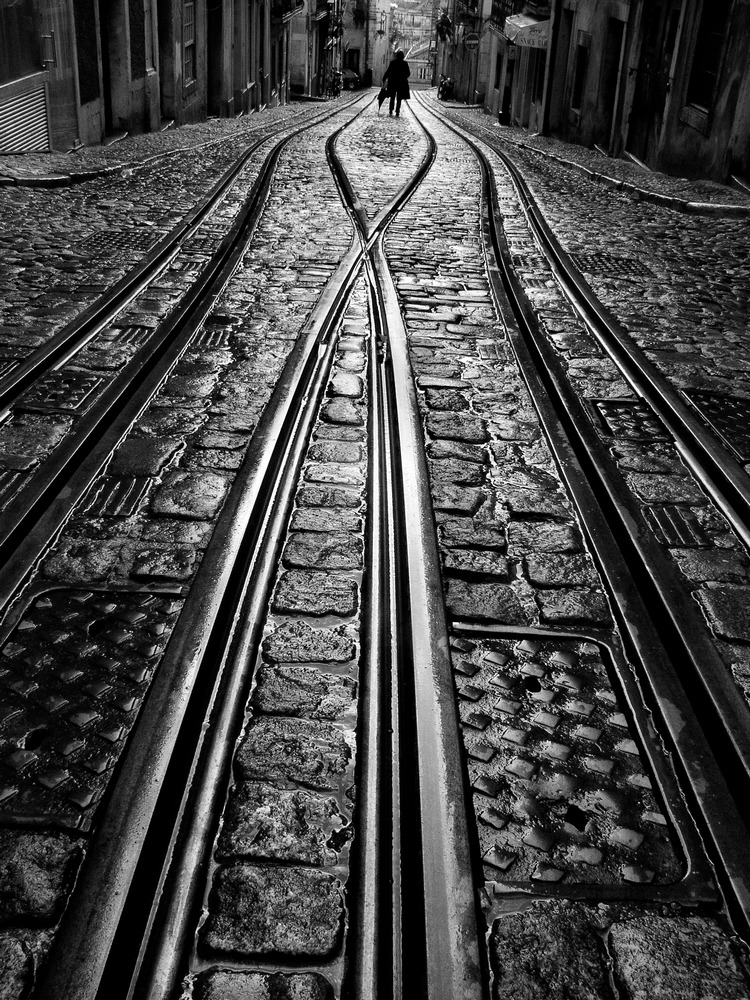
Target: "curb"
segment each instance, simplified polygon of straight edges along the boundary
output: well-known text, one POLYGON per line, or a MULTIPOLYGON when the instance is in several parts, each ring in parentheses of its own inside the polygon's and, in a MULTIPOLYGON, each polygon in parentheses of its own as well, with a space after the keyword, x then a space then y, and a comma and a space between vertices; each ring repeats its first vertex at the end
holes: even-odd
MULTIPOLYGON (((501 139, 516 147, 554 161, 564 167, 582 174, 593 182, 627 193, 632 199, 654 204, 685 214, 746 217, 750 217, 750 204, 701 202, 691 201, 640 187, 634 183, 598 172, 578 162, 538 148, 528 144, 523 141, 500 136, 501 139)), ((463 110, 476 109, 484 105, 449 104, 447 107, 463 110)), ((438 107, 447 105, 445 101, 438 104, 436 99, 431 98, 438 107)))

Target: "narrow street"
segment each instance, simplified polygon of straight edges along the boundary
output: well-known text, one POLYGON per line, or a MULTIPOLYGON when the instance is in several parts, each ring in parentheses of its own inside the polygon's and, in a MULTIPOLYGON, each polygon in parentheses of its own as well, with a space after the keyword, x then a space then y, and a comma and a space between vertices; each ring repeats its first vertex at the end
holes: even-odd
POLYGON ((417 88, 396 118, 370 88, 61 154, 4 157, 0 167, 0 843, 0 1000, 683 1000, 750 1000, 750 432, 750 194, 709 181, 685 181, 498 123, 491 115, 417 88))

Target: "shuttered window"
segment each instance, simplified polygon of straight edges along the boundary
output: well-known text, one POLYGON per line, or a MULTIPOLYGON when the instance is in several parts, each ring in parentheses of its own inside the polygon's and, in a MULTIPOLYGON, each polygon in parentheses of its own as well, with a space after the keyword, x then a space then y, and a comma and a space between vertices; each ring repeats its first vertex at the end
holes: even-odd
POLYGON ((196 77, 196 54, 195 31, 195 2, 185 2, 183 8, 183 79, 184 85, 193 82, 196 77))
POLYGON ((687 92, 687 102, 708 112, 712 103, 717 81, 731 6, 731 0, 713 0, 705 2, 702 10, 687 92))

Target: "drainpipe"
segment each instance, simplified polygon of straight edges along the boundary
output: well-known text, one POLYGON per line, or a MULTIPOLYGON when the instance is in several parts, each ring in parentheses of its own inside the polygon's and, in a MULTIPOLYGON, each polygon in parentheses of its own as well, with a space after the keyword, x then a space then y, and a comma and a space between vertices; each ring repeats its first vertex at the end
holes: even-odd
POLYGON ((556 61, 560 22, 562 15, 563 0, 554 0, 551 9, 550 25, 547 55, 548 55, 544 88, 544 96, 542 110, 541 134, 545 136, 549 135, 549 127, 554 81, 554 74, 556 61))

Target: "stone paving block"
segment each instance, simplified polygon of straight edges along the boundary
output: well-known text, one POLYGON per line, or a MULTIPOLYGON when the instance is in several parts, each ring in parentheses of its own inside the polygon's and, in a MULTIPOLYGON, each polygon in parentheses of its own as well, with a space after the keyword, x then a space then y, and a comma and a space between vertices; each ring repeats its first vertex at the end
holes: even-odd
POLYGON ((296 494, 296 503, 300 507, 358 508, 362 502, 362 498, 359 492, 355 490, 323 485, 306 485, 296 494))
POLYGON ((0 1000, 25 1000, 30 994, 38 972, 52 943, 52 932, 45 930, 17 929, 0 933, 0 1000))
POLYGON ((454 548, 446 550, 444 558, 444 569, 459 573, 493 576, 503 580, 508 580, 509 566, 507 557, 494 550, 466 549, 454 548))
POLYGON ((477 513, 487 498, 486 494, 480 489, 464 486, 460 486, 438 481, 433 483, 432 490, 433 508, 437 511, 448 513, 459 514, 469 517, 477 513))
POLYGON ((582 554, 569 555, 558 553, 541 553, 527 556, 524 561, 529 581, 541 587, 595 586, 599 583, 596 571, 589 557, 582 554))
POLYGON ((429 409, 432 410, 458 412, 468 410, 469 404, 464 394, 459 391, 447 389, 428 389, 426 391, 426 402, 429 409))
POLYGON ((460 461, 484 465, 488 459, 483 446, 451 441, 444 439, 431 441, 427 448, 428 456, 432 459, 443 461, 449 459, 455 459, 460 461))
POLYGON ((500 522, 490 522, 478 521, 468 518, 446 520, 438 526, 438 534, 441 545, 451 548, 455 547, 462 548, 471 547, 502 550, 506 549, 506 533, 505 526, 500 522))
POLYGON ((344 618, 353 615, 357 608, 358 590, 356 582, 350 578, 321 571, 296 569, 286 571, 281 574, 273 598, 273 609, 280 613, 296 613, 320 616, 325 615, 336 615, 344 618))
POLYGON ((585 590, 560 589, 549 591, 540 591, 535 594, 535 598, 540 608, 541 620, 544 624, 557 625, 571 624, 604 625, 612 624, 607 600, 603 594, 585 590))
POLYGON ((691 503, 701 503, 705 501, 705 495, 693 479, 686 476, 628 473, 626 477, 628 484, 637 496, 646 503, 670 503, 674 502, 691 503))
POLYGON ((582 542, 579 530, 576 526, 562 523, 527 521, 512 521, 508 527, 508 544, 511 549, 525 553, 530 552, 579 552, 582 548, 582 542))
POLYGON ((446 604, 448 610, 454 618, 462 618, 486 620, 500 624, 513 625, 528 624, 528 618, 516 594, 508 584, 469 582, 450 578, 447 583, 446 604))
POLYGON ((317 507, 299 507, 294 511, 290 526, 290 531, 323 532, 350 532, 357 533, 363 531, 363 522, 360 513, 356 510, 344 508, 317 507))
POLYGON ((309 448, 308 457, 312 462, 335 463, 354 463, 361 462, 363 458, 363 448, 360 443, 343 441, 318 441, 309 448))
POLYGON ((361 466, 344 462, 311 462, 306 465, 304 473, 305 480, 310 483, 326 483, 351 486, 355 487, 364 485, 364 470, 361 466))
POLYGON ((317 669, 291 664, 278 664, 273 666, 263 665, 258 672, 251 703, 257 711, 268 714, 288 715, 333 721, 352 711, 356 694, 356 683, 348 678, 327 674, 317 669))
POLYGON ((496 417, 490 421, 491 432, 502 440, 530 443, 540 437, 541 432, 538 423, 526 422, 510 418, 496 417))
POLYGON ((141 538, 145 542, 155 542, 174 545, 185 544, 204 545, 214 526, 206 521, 175 520, 166 518, 159 518, 143 525, 141 538))
POLYGON ((694 596, 701 606, 711 627, 723 638, 735 641, 750 643, 750 616, 747 611, 750 606, 750 587, 709 586, 695 592, 694 596))
POLYGON ((455 440, 473 443, 487 441, 489 436, 487 430, 486 423, 483 419, 467 414, 459 414, 451 412, 438 412, 432 411, 427 414, 426 427, 429 434, 434 438, 455 440))
POLYGON ((322 797, 309 792, 278 790, 267 784, 254 782, 242 782, 233 789, 225 812, 216 852, 219 860, 243 860, 270 861, 316 865, 334 865, 338 854, 327 842, 332 833, 339 831, 344 823, 335 799, 322 797))
POLYGON ((121 443, 107 469, 108 475, 132 475, 157 476, 182 447, 182 439, 168 437, 152 438, 132 436, 121 443))
POLYGON ((283 562, 285 566, 315 569, 330 569, 353 570, 362 568, 363 543, 361 538, 348 533, 295 532, 289 536, 283 552, 283 562))
POLYGON ((61 834, 31 833, 5 830, 0 833, 0 910, 6 922, 50 922, 60 914, 82 856, 80 847, 75 841, 61 834))
POLYGON ((342 398, 332 400, 324 404, 321 410, 321 418, 328 423, 358 426, 362 426, 365 422, 365 412, 361 406, 348 399, 342 398))
POLYGON ((236 865, 218 870, 209 900, 209 916, 201 931, 202 945, 210 951, 245 957, 271 955, 300 959, 324 958, 332 955, 340 945, 343 920, 343 904, 340 882, 332 876, 315 870, 293 868, 236 865))
POLYGON ((143 549, 136 553, 132 571, 132 576, 145 578, 160 579, 188 580, 192 575, 196 559, 196 551, 185 547, 165 549, 143 549))
POLYGON ((297 785, 319 791, 327 791, 339 786, 352 756, 351 747, 340 729, 326 721, 265 717, 252 720, 237 752, 234 763, 237 776, 243 780, 265 780, 282 788, 297 785))
POLYGON ((194 993, 195 1000, 335 1000, 334 990, 328 981, 317 973, 294 973, 290 974, 254 972, 243 972, 218 969, 203 973, 197 978, 194 993))
POLYGON ((432 479, 438 482, 454 483, 469 486, 480 486, 484 483, 486 475, 484 466, 470 461, 461 461, 454 459, 445 459, 438 461, 431 461, 429 466, 432 479))
POLYGON ((354 442, 363 443, 366 441, 366 428, 363 426, 356 426, 340 424, 329 424, 319 423, 316 427, 313 434, 313 440, 318 441, 354 442))
POLYGON ((150 409, 138 423, 137 436, 150 437, 186 437, 196 431, 207 419, 204 404, 198 404, 189 408, 180 407, 166 408, 152 405, 150 409))
POLYGON ((21 456, 34 459, 41 459, 60 443, 71 427, 72 418, 58 414, 39 414, 29 413, 12 418, 0 428, 0 455, 11 456, 21 456))
POLYGON ((199 469, 197 470, 208 469, 234 471, 240 468, 244 457, 241 452, 227 449, 201 449, 189 449, 181 460, 181 468, 190 470, 199 469))
POLYGON ((43 573, 47 579, 63 581, 67 583, 86 583, 106 580, 113 572, 118 562, 124 546, 124 541, 81 540, 64 538, 43 564, 43 573))
POLYGON ((610 944, 614 959, 614 970, 618 981, 624 985, 629 1000, 750 1000, 750 987, 727 936, 714 921, 702 917, 674 918, 647 915, 642 917, 613 923, 610 933, 610 944))
POLYGON ((156 492, 152 501, 152 509, 154 513, 166 516, 210 520, 214 518, 222 504, 228 489, 229 483, 226 477, 208 472, 198 473, 176 470, 166 476, 161 486, 156 492))
POLYGON ((339 372, 331 378, 330 389, 332 396, 344 397, 352 399, 358 399, 362 397, 364 392, 364 384, 362 379, 358 375, 346 372, 339 372))
POLYGON ((495 975, 493 1000, 601 1000, 610 995, 606 955, 598 932, 599 924, 596 911, 571 903, 540 902, 502 917, 494 923, 490 941, 491 962, 495 975))
POLYGON ((341 630, 322 628, 314 628, 305 621, 290 621, 282 624, 263 640, 262 648, 265 657, 272 662, 318 662, 345 663, 355 656, 355 645, 351 638, 341 630))
POLYGON ((744 583, 748 577, 748 561, 744 553, 715 549, 671 549, 672 555, 682 571, 689 579, 700 582, 715 581, 713 582, 744 583))

